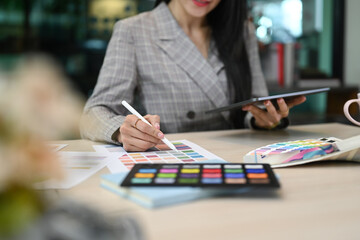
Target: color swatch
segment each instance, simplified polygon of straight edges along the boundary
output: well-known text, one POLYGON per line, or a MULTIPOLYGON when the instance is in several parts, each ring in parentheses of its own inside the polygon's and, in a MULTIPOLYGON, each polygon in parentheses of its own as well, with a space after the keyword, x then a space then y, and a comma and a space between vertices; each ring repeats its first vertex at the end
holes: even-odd
POLYGON ((171 150, 165 151, 159 151, 137 152, 132 152, 124 153, 118 158, 121 163, 126 166, 126 168, 130 170, 135 164, 142 163, 159 163, 157 164, 164 163, 192 163, 200 161, 208 160, 209 158, 202 154, 197 151, 188 145, 181 142, 172 142, 178 151, 171 150))
POLYGON ((120 186, 181 186, 204 187, 247 187, 251 186, 266 187, 279 187, 279 184, 269 164, 233 164, 229 163, 225 164, 217 164, 138 164, 134 166, 120 186))
POLYGON ((317 156, 322 156, 333 152, 338 150, 333 144, 339 139, 331 138, 322 138, 320 139, 310 139, 282 142, 272 144, 262 147, 256 149, 250 152, 244 156, 244 162, 266 163, 273 164, 282 164, 297 161, 310 159, 317 156))

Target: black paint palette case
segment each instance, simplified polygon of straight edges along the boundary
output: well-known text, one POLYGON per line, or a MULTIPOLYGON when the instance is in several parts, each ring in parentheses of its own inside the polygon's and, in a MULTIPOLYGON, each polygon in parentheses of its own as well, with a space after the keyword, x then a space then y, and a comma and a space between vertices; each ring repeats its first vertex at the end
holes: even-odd
POLYGON ((223 188, 230 187, 234 188, 245 187, 262 187, 279 188, 280 186, 269 164, 248 164, 223 163, 219 164, 136 164, 121 184, 121 186, 127 187, 142 186, 157 187, 161 186, 166 187, 182 187, 186 186, 195 187, 210 187, 223 188))

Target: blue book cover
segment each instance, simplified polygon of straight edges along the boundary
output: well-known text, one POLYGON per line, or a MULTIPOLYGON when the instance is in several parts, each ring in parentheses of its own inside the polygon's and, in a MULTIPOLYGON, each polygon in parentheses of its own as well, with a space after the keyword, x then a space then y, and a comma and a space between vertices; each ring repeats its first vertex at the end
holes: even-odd
MULTIPOLYGON (((148 208, 154 208, 176 204, 192 201, 198 199, 221 195, 236 194, 250 191, 249 188, 231 189, 209 189, 189 187, 131 187, 129 188, 125 187, 121 187, 120 184, 125 178, 127 175, 126 171, 121 173, 107 174, 102 176, 101 182, 101 186, 106 189, 117 194, 142 206, 148 208)), ((226 161, 215 160, 217 161, 204 161, 204 163, 209 163, 224 162, 226 161)))
POLYGON ((188 187, 142 187, 132 187, 128 188, 119 186, 124 179, 128 173, 117 173, 115 174, 107 174, 102 176, 101 182, 101 186, 106 189, 117 194, 142 206, 148 208, 155 208, 170 205, 186 202, 198 199, 220 195, 235 194, 241 193, 249 191, 249 188, 233 189, 208 189, 188 187))

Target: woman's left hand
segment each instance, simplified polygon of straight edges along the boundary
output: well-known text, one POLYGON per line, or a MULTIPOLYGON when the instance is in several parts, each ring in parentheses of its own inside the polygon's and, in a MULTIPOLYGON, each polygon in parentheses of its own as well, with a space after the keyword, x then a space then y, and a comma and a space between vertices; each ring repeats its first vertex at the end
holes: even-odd
POLYGON ((270 129, 274 128, 279 125, 282 118, 288 117, 290 108, 294 106, 298 105, 306 101, 306 96, 300 96, 295 98, 288 102, 285 102, 283 98, 277 99, 277 103, 279 107, 278 111, 270 100, 265 100, 264 105, 266 106, 266 110, 258 107, 254 105, 248 105, 243 107, 242 110, 251 112, 255 119, 255 123, 257 127, 261 128, 270 129))

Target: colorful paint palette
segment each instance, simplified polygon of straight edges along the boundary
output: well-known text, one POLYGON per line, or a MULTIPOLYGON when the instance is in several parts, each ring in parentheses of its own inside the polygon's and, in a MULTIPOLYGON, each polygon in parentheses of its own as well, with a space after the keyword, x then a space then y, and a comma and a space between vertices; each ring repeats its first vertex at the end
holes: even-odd
POLYGON ((216 163, 218 164, 138 164, 134 166, 120 186, 171 186, 212 187, 247 187, 251 186, 266 187, 279 187, 279 184, 269 164, 233 164, 229 163, 223 164, 216 163))
POLYGON ((121 163, 129 170, 137 164, 140 163, 158 163, 156 164, 165 163, 192 163, 200 161, 208 160, 212 158, 217 158, 209 155, 211 154, 200 149, 196 149, 182 142, 172 142, 178 151, 171 150, 165 151, 158 151, 136 152, 125 152, 118 158, 121 163))

